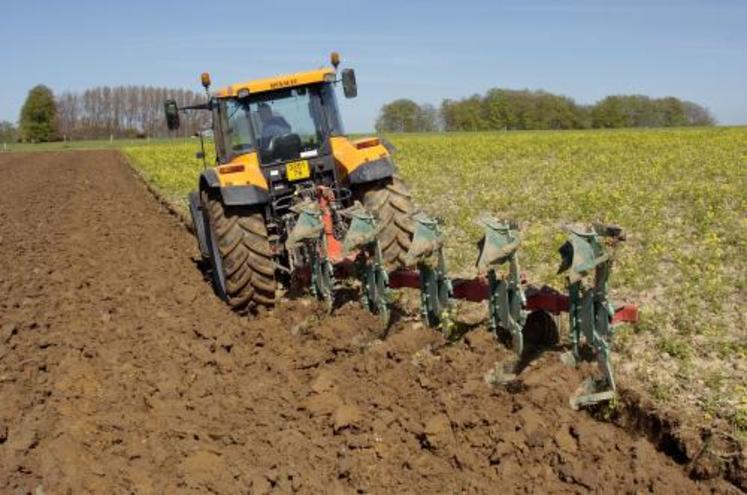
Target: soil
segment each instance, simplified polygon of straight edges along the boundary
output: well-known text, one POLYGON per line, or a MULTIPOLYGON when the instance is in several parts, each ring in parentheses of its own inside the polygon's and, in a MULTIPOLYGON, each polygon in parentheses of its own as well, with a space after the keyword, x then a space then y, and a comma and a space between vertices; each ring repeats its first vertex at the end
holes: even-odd
POLYGON ((688 477, 684 468, 644 438, 569 407, 568 398, 590 371, 563 368, 555 351, 542 353, 509 387, 490 385, 484 377, 512 354, 483 329, 478 328, 453 345, 413 320, 402 316, 384 339, 376 319, 349 301, 328 317, 309 299, 286 300, 273 311, 250 316, 236 314, 216 298, 199 267, 196 243, 175 216, 169 214, 137 179, 122 156, 114 151, 69 152, 0 155, 0 396, 0 493, 257 493, 298 491, 307 493, 494 492, 563 493, 596 492, 737 493, 736 487, 720 479, 698 482, 688 477))

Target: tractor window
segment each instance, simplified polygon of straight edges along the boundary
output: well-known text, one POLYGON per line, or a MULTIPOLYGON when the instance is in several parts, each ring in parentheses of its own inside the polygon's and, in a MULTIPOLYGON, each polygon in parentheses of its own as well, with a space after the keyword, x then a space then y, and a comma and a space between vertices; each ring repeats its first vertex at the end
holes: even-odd
POLYGON ((318 149, 325 134, 325 125, 321 122, 318 96, 312 95, 316 90, 312 87, 299 87, 284 90, 262 93, 251 99, 252 124, 263 163, 294 158, 304 152, 318 149))
POLYGON ((344 131, 335 95, 334 85, 330 83, 322 84, 321 93, 321 103, 327 119, 327 124, 331 134, 334 135, 343 135, 344 131))
POLYGON ((227 154, 225 144, 223 137, 222 129, 224 126, 221 117, 220 105, 213 105, 212 110, 214 127, 213 128, 213 136, 215 144, 217 157, 221 159, 225 159, 227 154))
POLYGON ((231 154, 239 154, 253 149, 253 144, 249 120, 249 106, 240 100, 225 100, 225 116, 226 128, 223 136, 226 150, 231 154))
POLYGON ((258 149, 262 164, 295 159, 305 156, 307 152, 317 151, 329 135, 339 135, 343 133, 336 101, 333 84, 325 83, 260 93, 241 99, 221 99, 220 122, 222 138, 222 147, 228 157, 258 149))

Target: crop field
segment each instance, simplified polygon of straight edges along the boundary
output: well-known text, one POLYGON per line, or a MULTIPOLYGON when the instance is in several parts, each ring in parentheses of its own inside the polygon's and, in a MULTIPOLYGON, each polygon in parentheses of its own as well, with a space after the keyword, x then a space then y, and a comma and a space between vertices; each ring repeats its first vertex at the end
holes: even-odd
POLYGON ((731 435, 708 435, 659 411, 633 390, 622 390, 615 409, 605 405, 592 412, 572 411, 567 399, 594 367, 567 368, 559 359, 560 349, 551 348, 534 357, 511 386, 495 386, 488 377, 514 353, 481 328, 454 342, 419 323, 414 307, 404 306, 417 291, 403 291, 397 304, 405 308, 383 337, 380 321, 353 301, 344 302, 330 314, 307 297, 281 299, 275 309, 250 317, 233 311, 215 295, 198 264, 199 255, 194 238, 138 180, 126 158, 115 149, 1 154, 0 166, 9 187, 0 198, 0 454, 0 493, 380 493, 493 493, 497 485, 507 492, 580 493, 603 491, 615 493, 653 492, 731 494, 747 487, 742 452, 731 435))
MULTIPOLYGON (((76 493, 269 492, 483 492, 583 492, 604 489, 611 492, 737 493, 747 487, 745 464, 745 368, 744 295, 745 135, 742 129, 611 132, 393 135, 400 170, 422 208, 443 220, 452 275, 471 275, 479 230, 473 221, 483 212, 520 220, 524 239, 520 259, 528 282, 563 288, 563 280, 555 274, 564 223, 597 220, 620 223, 630 236, 620 249, 611 289, 616 300, 640 305, 643 322, 619 330, 613 357, 619 389, 618 400, 575 412, 567 402, 581 382, 597 371, 592 362, 571 369, 561 362, 562 344, 531 353, 517 380, 500 387, 492 379, 516 356, 486 331, 484 306, 460 302, 454 314, 460 338, 425 327, 417 318, 418 291, 404 289, 397 294, 395 316, 385 335, 378 320, 353 299, 341 297, 331 314, 310 297, 282 297, 273 310, 260 309, 255 317, 234 311, 214 294, 193 236, 163 207, 164 200, 181 209, 203 165, 194 157, 198 140, 122 144, 123 149, 45 149, 38 153, 1 153, 0 168, 9 187, 0 198, 0 427, 0 493, 55 491, 76 493), (133 173, 133 166, 159 195, 156 199, 133 173)), ((563 342, 567 342, 566 319, 558 316, 563 342)))
MULTIPOLYGON (((572 222, 600 221, 618 224, 628 232, 628 241, 618 249, 611 291, 615 299, 641 305, 642 317, 640 325, 619 328, 615 343, 617 370, 627 384, 644 387, 657 401, 693 415, 701 425, 718 421, 743 434, 747 429, 747 315, 745 311, 747 222, 747 128, 714 128, 710 129, 636 130, 601 132, 541 132, 399 135, 386 136, 398 149, 395 162, 420 206, 443 221, 451 273, 472 274, 477 251, 471 247, 479 240, 480 228, 475 221, 483 211, 520 221, 522 230, 521 266, 530 282, 562 287, 564 281, 556 274, 559 258, 557 251, 565 236, 563 226, 572 222)), ((194 158, 197 144, 193 141, 124 148, 125 152, 146 179, 177 205, 185 208, 184 197, 193 187, 203 164, 194 158)))

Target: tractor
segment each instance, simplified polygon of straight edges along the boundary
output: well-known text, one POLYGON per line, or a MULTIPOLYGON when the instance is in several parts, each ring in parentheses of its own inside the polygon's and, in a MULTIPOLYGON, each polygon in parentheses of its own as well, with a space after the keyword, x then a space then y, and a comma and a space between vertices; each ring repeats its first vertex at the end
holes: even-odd
MULTIPOLYGON (((215 292, 234 309, 251 312, 262 306, 273 307, 278 287, 291 284, 297 271, 307 266, 314 255, 304 243, 290 242, 289 236, 299 219, 298 208, 313 206, 322 212, 326 237, 325 246, 333 264, 345 258, 341 243, 351 219, 343 213, 355 205, 361 205, 377 219, 377 235, 383 264, 390 270, 401 266, 409 249, 414 229, 412 200, 407 187, 395 173, 396 169, 392 159, 393 147, 383 138, 374 137, 351 139, 345 135, 336 97, 336 85, 341 84, 346 99, 358 96, 354 70, 349 68, 338 71, 340 56, 333 52, 330 57, 331 67, 233 84, 211 93, 209 73, 202 73, 201 81, 208 98, 202 104, 180 107, 171 99, 164 103, 167 127, 171 130, 179 129, 179 112, 199 110, 211 112, 216 164, 200 173, 196 190, 189 194, 188 203, 201 254, 207 263, 215 292)), ((204 144, 197 156, 205 160, 204 144)))

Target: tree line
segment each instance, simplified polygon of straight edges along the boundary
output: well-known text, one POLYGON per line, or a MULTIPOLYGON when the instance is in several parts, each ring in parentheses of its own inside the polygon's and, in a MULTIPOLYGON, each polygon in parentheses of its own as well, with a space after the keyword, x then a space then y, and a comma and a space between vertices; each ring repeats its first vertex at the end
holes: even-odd
MULTIPOLYGON (((147 86, 124 86, 112 87, 105 86, 92 88, 81 92, 65 92, 56 97, 57 111, 57 133, 68 139, 95 139, 112 137, 116 138, 151 137, 165 137, 171 135, 166 126, 164 115, 163 104, 166 99, 175 99, 180 106, 197 104, 205 101, 206 95, 189 90, 147 86)), ((209 122, 209 115, 205 112, 187 112, 182 115, 182 126, 179 132, 184 135, 191 135, 197 132, 209 122)))
MULTIPOLYGON (((31 89, 22 107, 17 128, 10 122, 0 122, 0 139, 4 142, 14 141, 39 142, 61 140, 74 140, 112 138, 162 137, 173 135, 166 127, 162 105, 166 99, 175 99, 180 106, 205 102, 205 95, 189 90, 147 86, 94 87, 80 92, 67 91, 55 96, 51 89, 41 84, 31 89)), ((191 136, 209 124, 210 116, 205 112, 186 112, 183 116, 179 135, 191 136)))
MULTIPOLYGON (((543 91, 517 90, 494 88, 481 95, 475 95, 458 100, 444 99, 439 109, 429 104, 420 104, 408 99, 399 99, 383 105, 376 122, 376 130, 380 132, 403 132, 574 129, 639 127, 700 126, 716 124, 707 107, 673 97, 653 98, 641 95, 619 95, 609 96, 592 105, 581 105, 568 97, 543 91)), ((203 94, 188 90, 146 86, 96 87, 79 92, 64 92, 56 96, 47 86, 39 85, 30 90, 21 110, 18 129, 10 122, 0 122, 0 142, 25 141, 29 142, 110 138, 165 137, 174 134, 167 130, 163 113, 163 101, 172 98, 181 106, 199 103, 206 99, 203 94)), ((192 135, 209 125, 210 117, 206 112, 187 112, 183 117, 179 133, 185 136, 192 135)))
POLYGON ((376 122, 376 129, 380 132, 427 132, 435 130, 454 131, 536 130, 641 127, 706 126, 715 125, 715 120, 708 109, 695 103, 673 97, 653 98, 642 95, 618 95, 608 96, 593 105, 581 105, 568 97, 543 91, 517 90, 494 88, 481 95, 475 95, 458 100, 444 99, 438 111, 431 104, 420 104, 408 99, 399 99, 383 105, 376 122))

